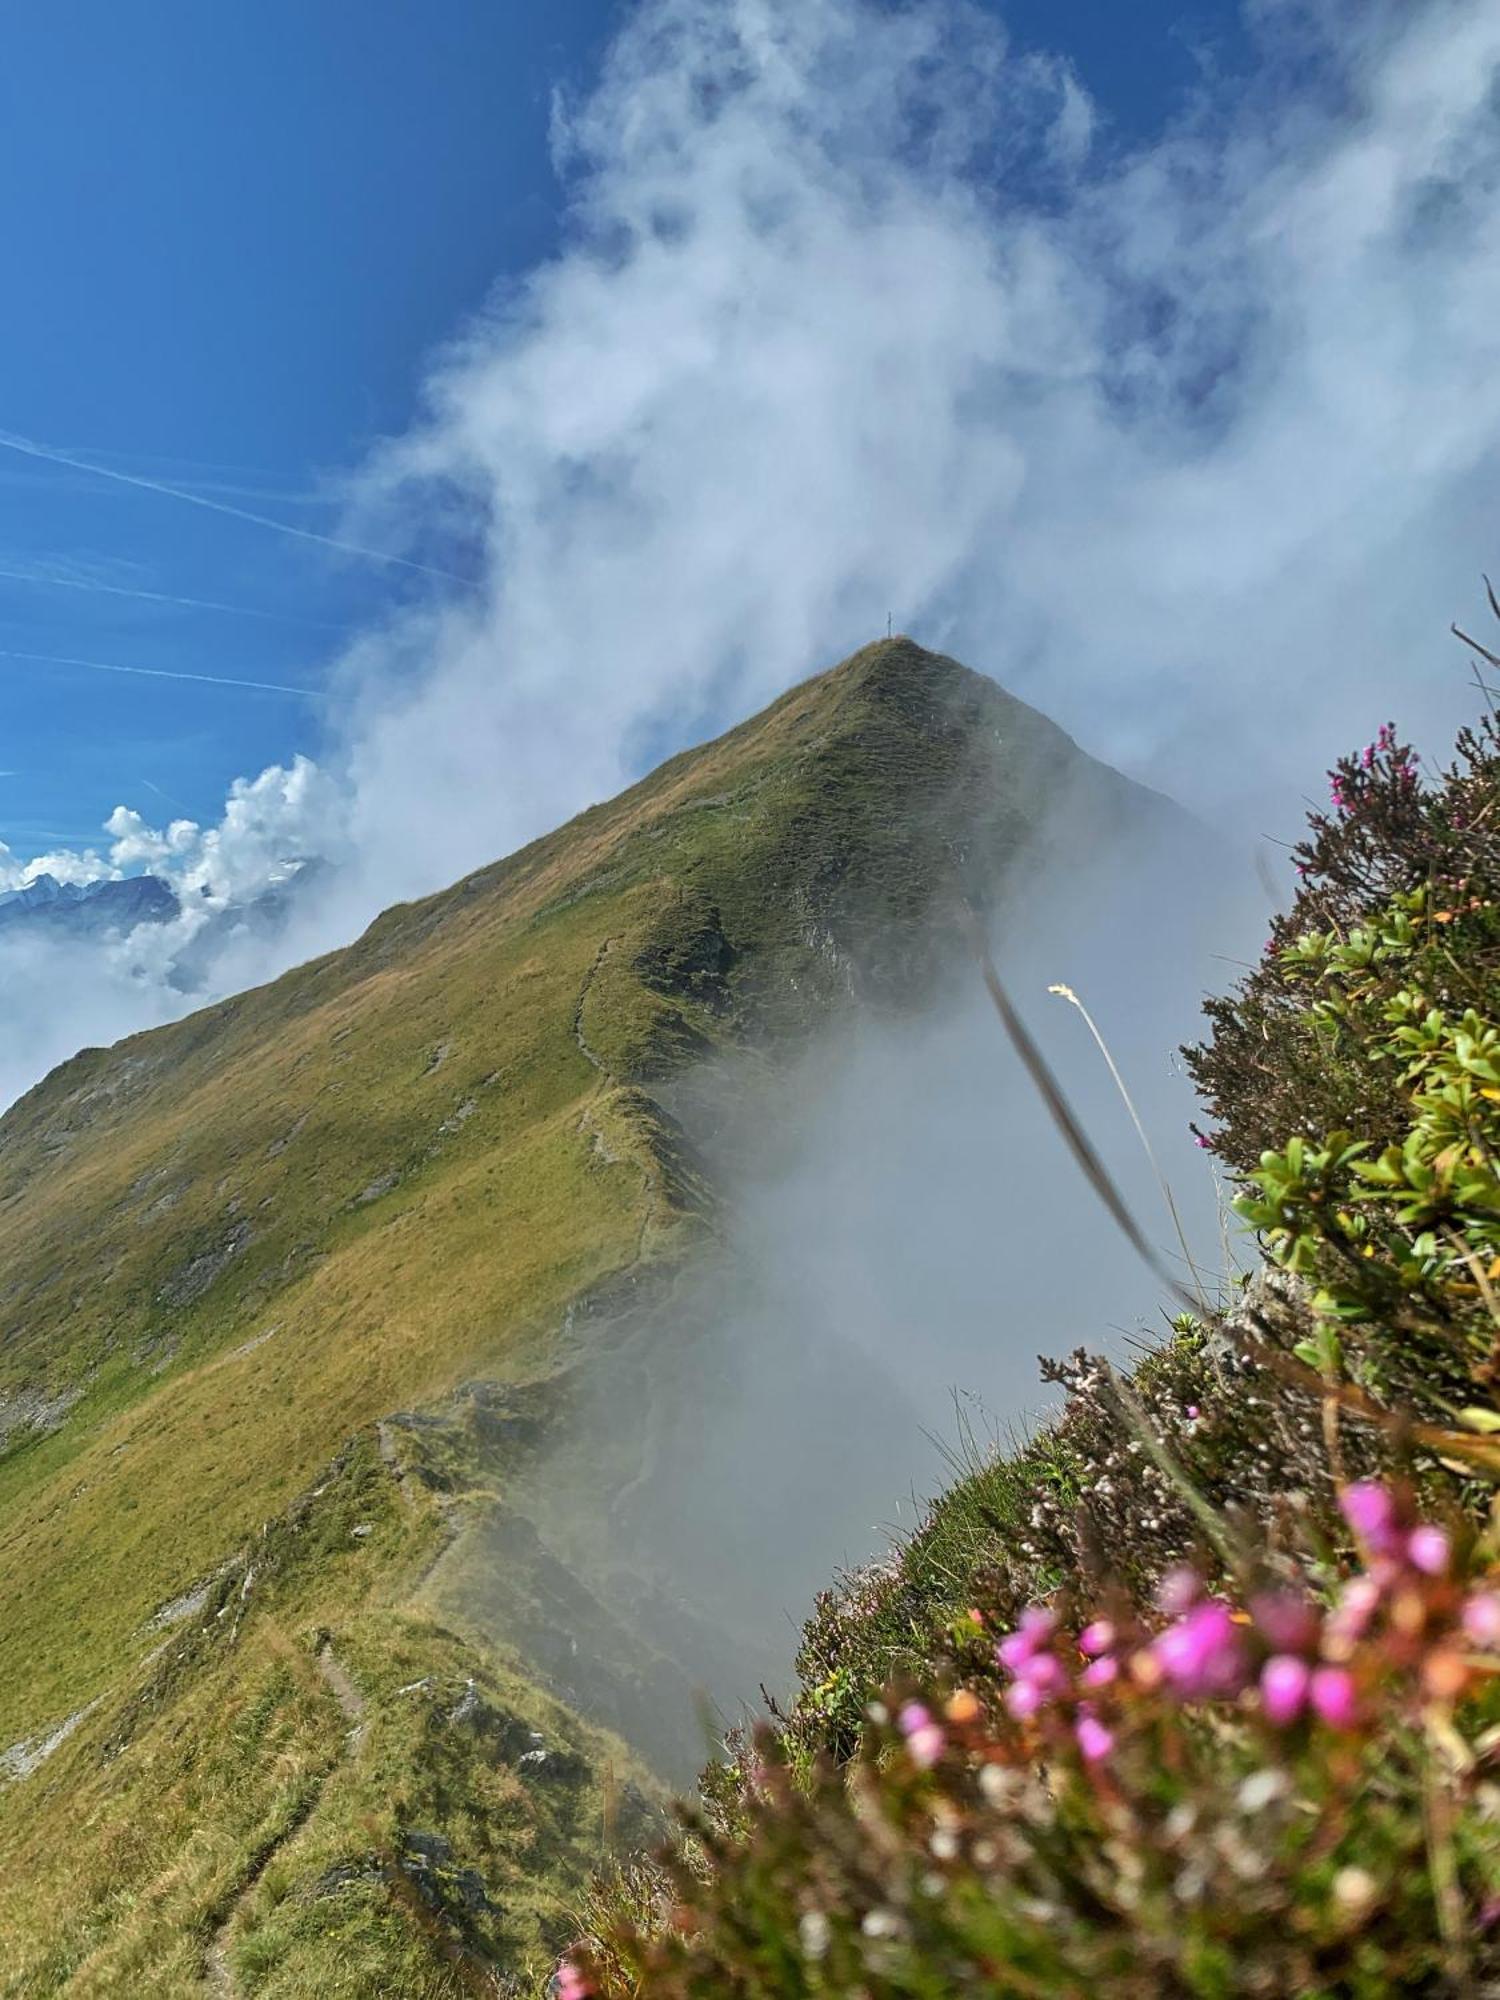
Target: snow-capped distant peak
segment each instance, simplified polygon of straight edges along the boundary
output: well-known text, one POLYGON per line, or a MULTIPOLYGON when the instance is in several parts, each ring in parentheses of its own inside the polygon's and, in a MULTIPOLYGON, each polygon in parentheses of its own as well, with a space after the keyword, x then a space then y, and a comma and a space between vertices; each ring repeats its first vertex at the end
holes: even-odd
POLYGON ((138 923, 170 921, 179 911, 177 896, 168 884, 152 874, 123 878, 102 878, 82 884, 60 882, 49 873, 41 873, 20 888, 0 894, 0 930, 36 921, 94 933, 107 930, 126 930, 138 923))

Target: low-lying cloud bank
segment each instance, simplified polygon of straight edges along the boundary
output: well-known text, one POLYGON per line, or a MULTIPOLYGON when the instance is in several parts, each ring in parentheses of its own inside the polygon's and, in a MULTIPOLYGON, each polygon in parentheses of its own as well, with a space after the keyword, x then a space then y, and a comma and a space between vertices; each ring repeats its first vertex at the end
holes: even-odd
MULTIPOLYGON (((712 1248, 638 1292, 616 1294, 586 1333, 587 1375, 517 1503, 620 1623, 670 1651, 729 1719, 765 1685, 786 1687, 802 1618, 837 1571, 884 1555, 892 1528, 909 1532, 950 1474, 945 1452, 1024 1435, 1049 1407, 1036 1360, 1084 1345, 1128 1358, 1128 1340, 1163 1334, 1163 1286, 1107 1220, 1018 1062, 963 947, 955 945, 920 1016, 866 1013, 837 1020, 783 1070, 745 1054, 679 1077, 668 1099, 723 1202, 712 1248)), ((1255 885, 1187 823, 1080 852, 1064 802, 1051 866, 1038 853, 994 914, 994 934, 1006 981, 1141 1227, 1188 1289, 1214 1297, 1225 1263, 1217 1181, 1189 1129, 1195 1099, 1175 1046, 1200 1032, 1199 995, 1231 976, 1222 959, 1259 911, 1255 885), (1047 986, 1065 981, 1091 1004, 1152 1141, 1151 1160, 1083 1019, 1047 986), (1167 1177, 1192 1261, 1185 1256, 1156 1175, 1167 1177)), ((707 1748, 691 1712, 672 1695, 659 1716, 670 1768, 690 1780, 707 1748)))
MULTIPOLYGON (((1292 832, 1296 798, 1340 749, 1391 714, 1438 751, 1472 697, 1445 629, 1492 563, 1500 397, 1500 16, 1481 0, 1254 3, 1255 74, 1205 86, 1149 147, 1122 150, 1064 59, 1013 58, 995 18, 955 0, 639 0, 587 99, 557 105, 556 148, 567 217, 561 254, 492 302, 433 368, 423 423, 370 466, 351 533, 399 538, 479 577, 478 587, 366 633, 333 668, 335 739, 319 770, 300 758, 237 787, 219 828, 156 827, 122 807, 98 868, 155 868, 219 908, 241 905, 309 853, 339 861, 288 929, 214 957, 198 990, 224 991, 353 932, 379 908, 483 863, 867 639, 886 619, 998 676, 1105 756, 1245 832, 1292 832)), ((26 961, 9 958, 0 987, 7 1092, 41 1072, 75 1031, 99 1040, 182 1007, 160 952, 131 939, 96 958, 84 1015, 56 1021, 26 961)), ((0 887, 28 871, 0 855, 0 887)))

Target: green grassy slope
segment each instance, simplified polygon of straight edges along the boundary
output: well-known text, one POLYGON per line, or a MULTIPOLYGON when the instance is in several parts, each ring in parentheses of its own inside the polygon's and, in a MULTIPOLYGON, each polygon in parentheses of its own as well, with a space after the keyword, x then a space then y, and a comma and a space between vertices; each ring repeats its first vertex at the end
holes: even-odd
MULTIPOLYGON (((627 1748, 547 1695, 547 1631, 584 1616, 582 1589, 530 1554, 525 1520, 506 1516, 506 1443, 546 1429, 560 1376, 588 1369, 591 1316, 569 1306, 690 1261, 713 1203, 656 1098, 705 1049, 759 1037, 774 1049, 856 997, 899 1006, 925 989, 956 897, 983 898, 1039 854, 1037 828, 1059 796, 1102 838, 1160 809, 992 684, 900 640, 874 646, 557 832, 433 898, 386 912, 355 945, 191 1018, 66 1063, 0 1121, 0 1775, 0 1992, 446 1993, 476 1990, 477 1966, 539 1967, 550 1949, 549 1912, 602 1842, 626 1839, 646 1781, 627 1748), (526 1577, 488 1625, 516 1635, 497 1647, 434 1617, 432 1580, 473 1525, 493 1569, 526 1577), (493 1722, 471 1727, 460 1714, 469 1677, 493 1722), (65 1742, 20 1776, 48 1735, 79 1716, 65 1742), (547 1755, 524 1763, 531 1728, 547 1755)), ((591 1704, 642 1742, 628 1681, 670 1682, 674 1664, 620 1634, 614 1697, 591 1704)))

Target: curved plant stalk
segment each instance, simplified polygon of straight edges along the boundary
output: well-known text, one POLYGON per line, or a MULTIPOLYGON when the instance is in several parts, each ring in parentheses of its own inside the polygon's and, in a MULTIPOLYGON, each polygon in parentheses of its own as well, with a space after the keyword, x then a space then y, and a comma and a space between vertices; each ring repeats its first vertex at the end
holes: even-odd
POLYGON ((1247 1566, 1248 1551, 1238 1544, 1224 1516, 1210 1505, 1166 1445, 1131 1390, 1106 1360, 1102 1365, 1107 1394, 1113 1400, 1124 1421, 1163 1476, 1168 1480, 1230 1571, 1241 1571, 1247 1566))
POLYGON ((1131 1120, 1142 1148, 1155 1175, 1169 1213, 1185 1263, 1192 1276, 1204 1312, 1212 1311, 1206 1285, 1191 1251, 1170 1184, 1160 1165, 1127 1086, 1109 1047, 1089 1010, 1073 988, 1064 983, 1049 984, 1048 993, 1068 1001, 1081 1015, 1103 1058, 1131 1120))
POLYGON ((1035 1040, 1017 1012, 999 976, 983 930, 971 908, 966 913, 985 985, 1007 1034, 1080 1169, 1136 1253, 1170 1293, 1190 1312, 1199 1312, 1199 1301, 1187 1290, 1144 1233, 1082 1125, 1035 1040))

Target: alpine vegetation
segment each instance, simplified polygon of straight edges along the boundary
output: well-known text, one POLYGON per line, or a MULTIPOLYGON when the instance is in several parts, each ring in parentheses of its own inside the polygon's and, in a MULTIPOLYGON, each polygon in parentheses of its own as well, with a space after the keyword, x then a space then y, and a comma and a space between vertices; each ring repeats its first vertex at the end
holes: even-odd
MULTIPOLYGON (((1491 707, 1431 783, 1390 725, 1330 773, 1330 800, 1294 853, 1300 887, 1247 978, 1207 1008, 1211 1037, 1188 1054, 1208 1114, 1198 1140, 1228 1168, 1263 1261, 1193 1310, 1126 1376, 1083 1352, 1047 1370, 1066 1392, 1064 1412, 1013 1455, 980 1451, 891 1557, 830 1587, 804 1631, 797 1699, 731 1740, 658 1860, 601 1878, 557 1982, 562 1994, 1266 1994, 1482 1993, 1500 1976, 1500 1300, 1500 719, 1491 707)), ((1079 1230, 1107 1227, 1080 1191, 1079 1230)))

